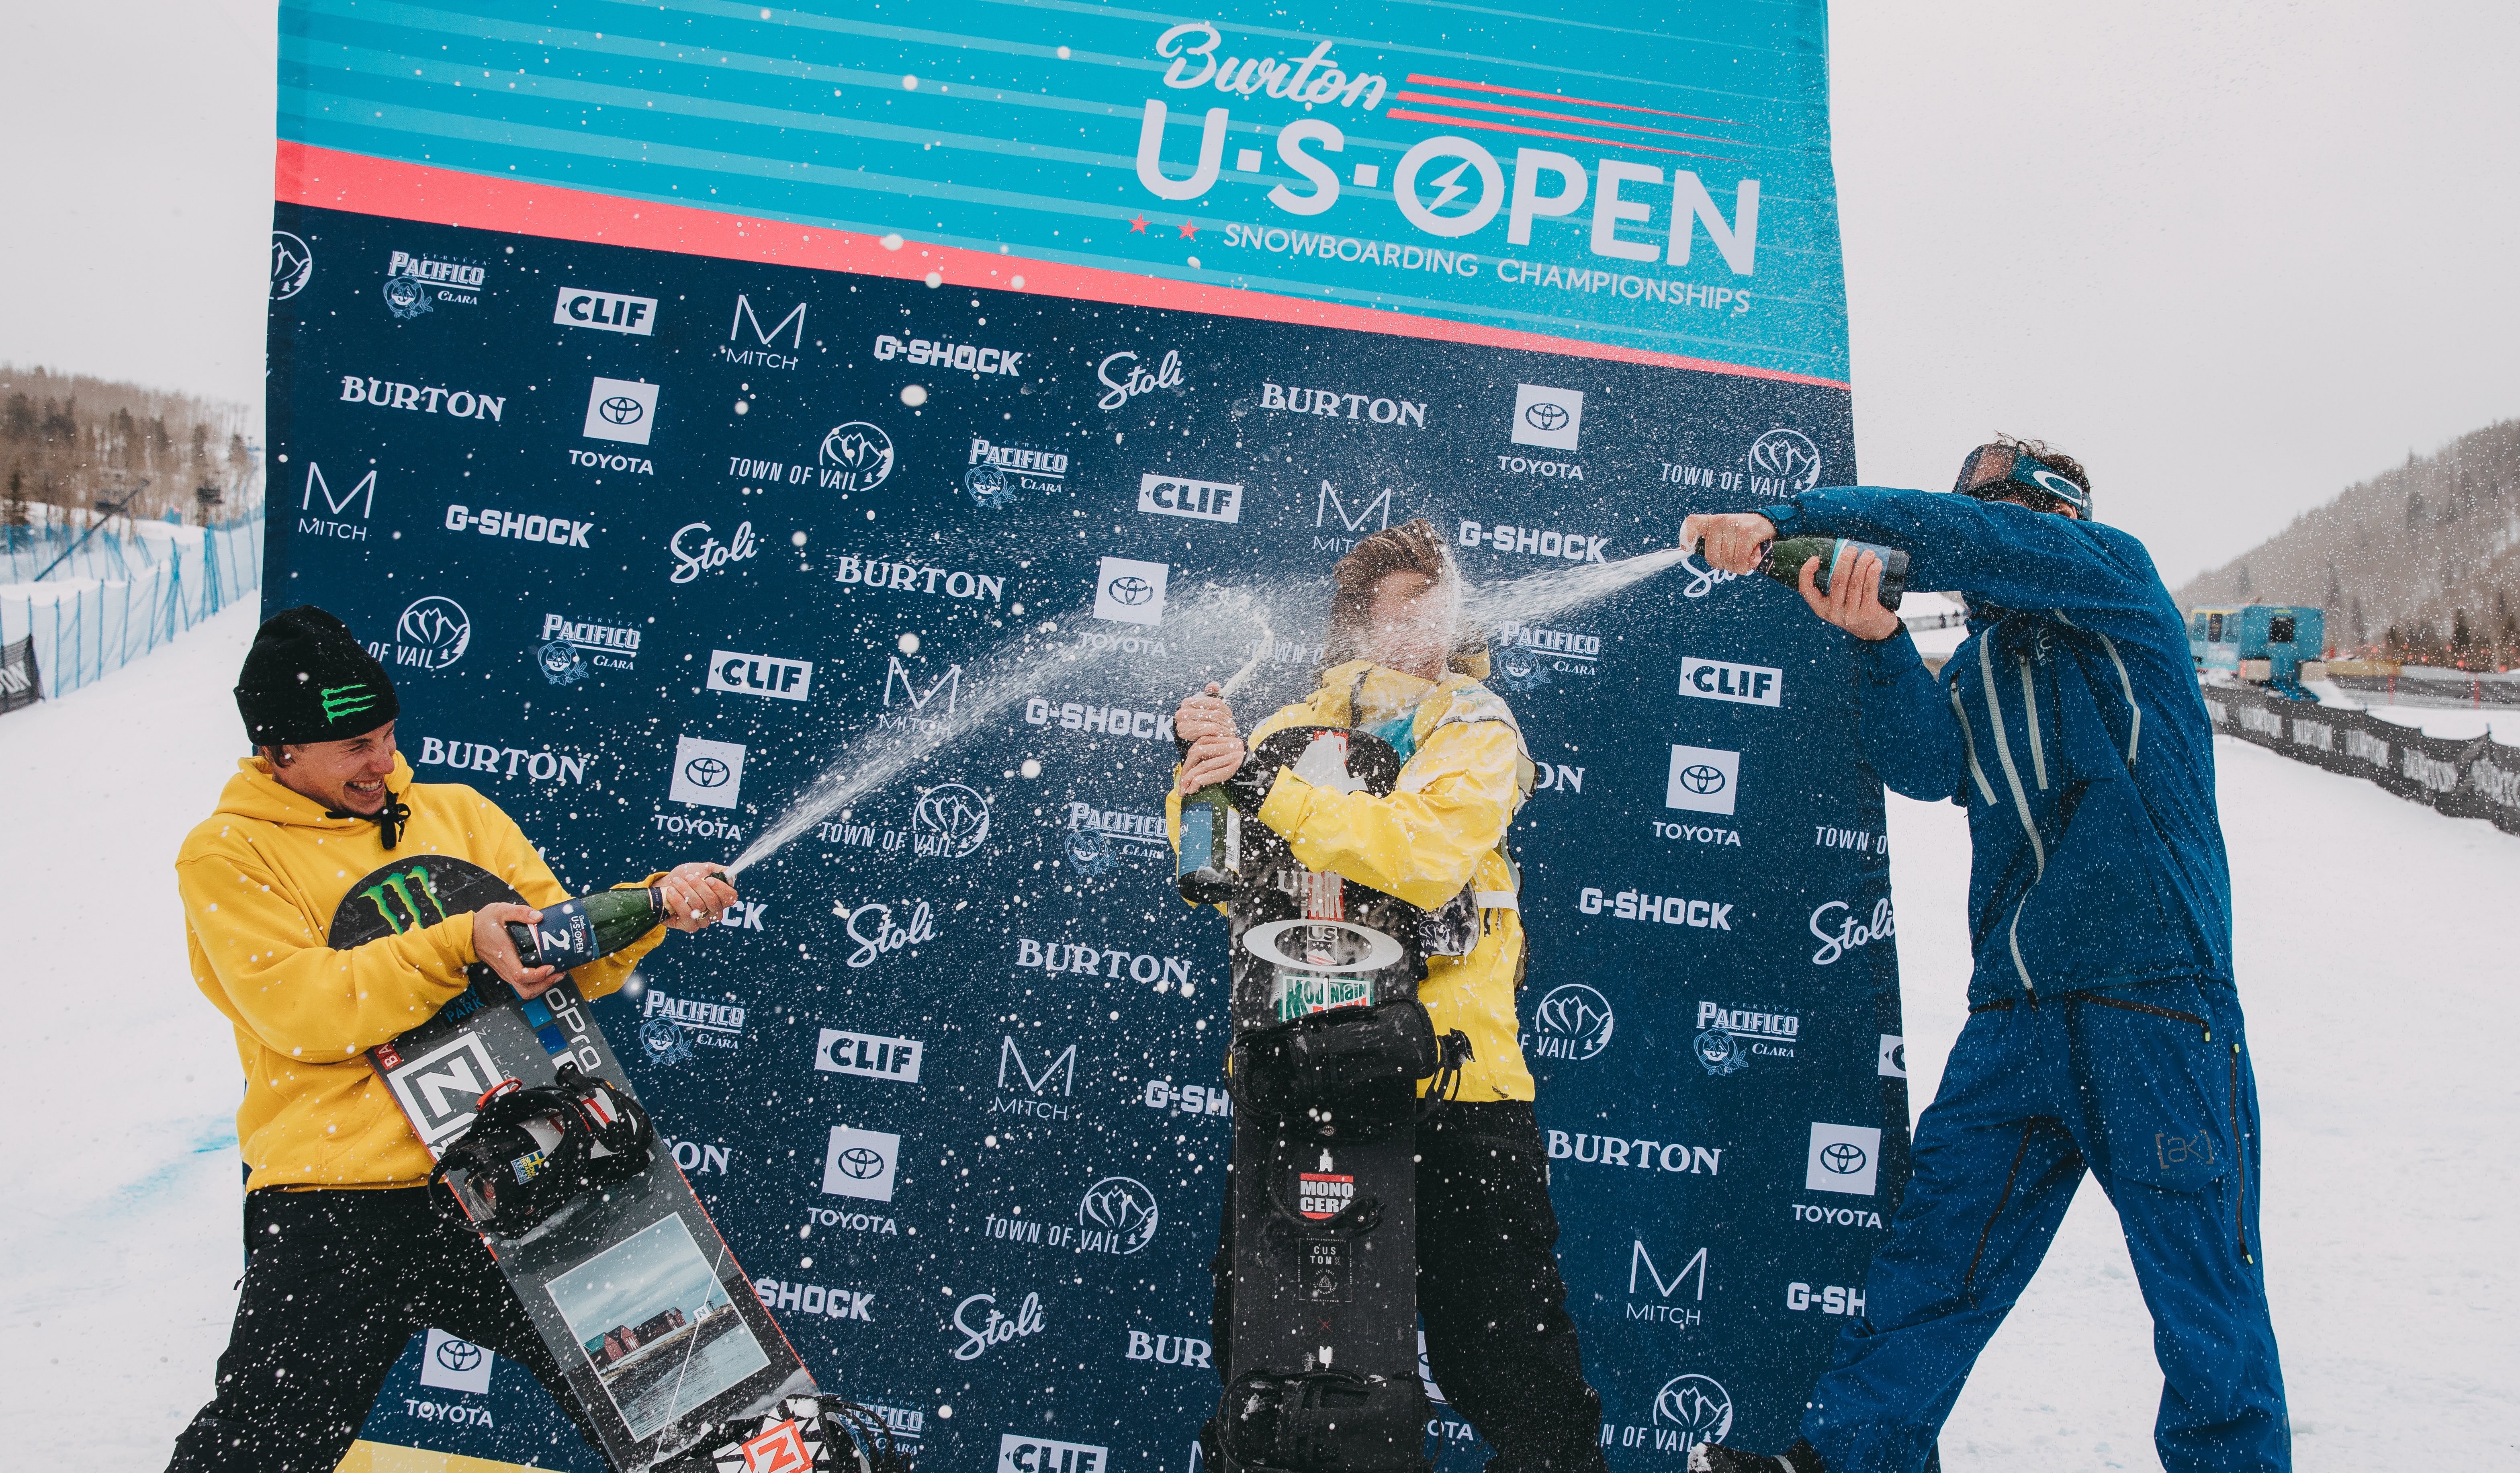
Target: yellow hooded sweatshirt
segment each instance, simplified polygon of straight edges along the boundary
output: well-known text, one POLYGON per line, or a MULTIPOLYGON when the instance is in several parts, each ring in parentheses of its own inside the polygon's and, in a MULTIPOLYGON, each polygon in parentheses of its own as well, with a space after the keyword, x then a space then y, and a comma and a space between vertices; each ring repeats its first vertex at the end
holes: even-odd
MULTIPOLYGON (((188 834, 174 864, 187 920, 190 967, 201 990, 232 1023, 248 1087, 236 1121, 249 1187, 387 1187, 423 1184, 433 1165, 364 1053, 425 1021, 467 987, 466 965, 475 961, 471 911, 344 950, 330 949, 325 939, 337 909, 353 885, 386 864, 437 853, 469 860, 499 877, 538 907, 569 897, 515 823, 490 801, 463 784, 417 784, 399 756, 388 786, 411 812, 395 850, 383 850, 380 826, 368 819, 327 818, 323 805, 282 786, 259 757, 241 760, 212 815, 188 834)), ((617 990, 661 936, 661 927, 629 947, 576 970, 571 977, 589 998, 617 990)))
MULTIPOLYGON (((1298 861, 1433 910, 1470 885, 1480 907, 1481 939, 1465 957, 1431 956, 1419 993, 1439 1036, 1458 1028, 1473 1048, 1457 1096, 1464 1101, 1534 1100, 1535 1084, 1521 1053, 1516 999, 1524 953, 1515 872, 1502 845, 1508 826, 1529 791, 1534 772, 1510 711, 1469 673, 1455 670, 1434 683, 1364 660, 1324 670, 1317 692, 1262 720, 1245 738, 1251 745, 1288 725, 1317 724, 1390 733, 1391 723, 1408 718, 1407 740, 1393 742, 1406 759, 1393 795, 1383 797, 1321 789, 1281 766, 1258 819, 1284 839, 1298 861)), ((1166 801, 1168 828, 1178 849, 1181 798, 1177 785, 1166 801)))

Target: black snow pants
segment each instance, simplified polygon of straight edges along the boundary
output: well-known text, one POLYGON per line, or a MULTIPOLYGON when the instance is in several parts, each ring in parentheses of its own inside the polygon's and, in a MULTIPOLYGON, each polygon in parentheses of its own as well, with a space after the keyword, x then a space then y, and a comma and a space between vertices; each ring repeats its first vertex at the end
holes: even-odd
MULTIPOLYGON (((1530 1102, 1452 1103, 1418 1131, 1417 1194, 1418 1295, 1431 1375, 1446 1400, 1495 1450, 1489 1473, 1607 1473, 1599 1442, 1601 1402, 1585 1378, 1576 1327, 1564 1307, 1566 1289, 1552 1251, 1559 1231, 1547 1187, 1547 1155, 1530 1102)), ((1212 1328, 1220 1376, 1225 1373, 1231 1317, 1232 1255, 1230 1204, 1214 1270, 1217 1286, 1212 1328)))
POLYGON ((215 1397, 177 1439, 168 1473, 331 1473, 355 1440, 389 1371, 415 1333, 434 1326, 530 1369, 594 1444, 559 1367, 475 1233, 433 1213, 427 1188, 368 1190, 253 1190, 245 1201, 247 1266, 230 1343, 218 1361, 215 1397))

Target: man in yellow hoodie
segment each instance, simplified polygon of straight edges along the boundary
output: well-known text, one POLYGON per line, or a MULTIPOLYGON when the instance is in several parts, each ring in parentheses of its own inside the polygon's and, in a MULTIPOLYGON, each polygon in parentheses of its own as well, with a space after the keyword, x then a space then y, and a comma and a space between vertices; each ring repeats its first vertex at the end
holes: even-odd
MULTIPOLYGON (((247 1172, 245 1277, 230 1345, 219 1360, 216 1396, 177 1440, 169 1472, 330 1473, 350 1446, 389 1369, 417 1329, 436 1327, 522 1363, 576 1416, 558 1367, 475 1234, 437 1216, 426 1182, 432 1165, 364 1053, 420 1024, 469 986, 468 967, 482 963, 529 998, 561 980, 553 968, 524 969, 503 924, 531 921, 568 895, 511 818, 469 786, 415 783, 395 745, 396 695, 386 672, 336 617, 307 606, 275 615, 256 634, 235 693, 256 755, 240 760, 212 814, 188 835, 175 861, 196 985, 232 1023, 247 1088, 237 1127, 247 1172), (426 854, 476 864, 532 903, 493 903, 338 951, 326 941, 338 905, 381 870, 426 854)), ((689 864, 640 882, 661 886, 675 930, 713 924, 736 896, 708 865, 689 864)), ((590 998, 617 990, 662 930, 573 974, 590 998)))
MULTIPOLYGON (((1558 1228, 1548 1193, 1546 1153, 1533 1116, 1534 1081, 1521 1055, 1516 1001, 1526 950, 1506 833, 1535 775, 1510 710, 1479 682, 1487 670, 1483 640, 1463 637, 1458 575, 1440 536, 1421 519, 1364 538, 1334 569, 1331 617, 1318 690, 1258 723, 1246 742, 1216 687, 1182 702, 1174 721, 1186 753, 1166 812, 1177 837, 1183 796, 1227 782, 1308 869, 1335 874, 1432 911, 1469 889, 1478 911, 1478 938, 1462 956, 1430 955, 1418 993, 1438 1037, 1459 1029, 1472 1044, 1456 1100, 1418 1131, 1417 1167, 1418 1295, 1431 1374, 1450 1402, 1495 1449, 1491 1473, 1603 1473, 1599 1399, 1588 1384, 1553 1250, 1558 1228), (1391 796, 1339 792, 1250 760, 1249 745, 1295 724, 1366 730, 1390 743, 1405 762, 1391 796)), ((1229 1323, 1230 1255, 1219 1255, 1216 1331, 1220 1349, 1229 1323)))

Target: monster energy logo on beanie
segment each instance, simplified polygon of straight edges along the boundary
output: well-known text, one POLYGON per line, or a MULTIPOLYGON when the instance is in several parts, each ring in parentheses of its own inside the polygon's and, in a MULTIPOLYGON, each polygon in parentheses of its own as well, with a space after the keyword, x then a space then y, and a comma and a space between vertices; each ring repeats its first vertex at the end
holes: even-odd
POLYGON ((248 654, 235 694, 251 742, 257 746, 338 740, 359 736, 396 718, 400 708, 387 672, 337 617, 311 605, 277 613, 260 627, 248 654))

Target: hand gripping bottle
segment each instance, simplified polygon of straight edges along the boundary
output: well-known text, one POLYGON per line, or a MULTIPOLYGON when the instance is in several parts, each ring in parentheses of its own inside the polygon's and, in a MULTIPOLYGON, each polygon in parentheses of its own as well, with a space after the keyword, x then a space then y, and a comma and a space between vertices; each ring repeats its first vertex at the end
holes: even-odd
POLYGON ((1817 591, 1827 593, 1834 571, 1862 551, 1871 552, 1883 565, 1877 598, 1882 608, 1897 612, 1903 599, 1910 558, 1906 551, 1846 538, 1810 536, 1781 539, 1772 545, 1761 571, 1783 585, 1799 590, 1801 569, 1805 563, 1817 557, 1821 563, 1815 577, 1817 591))
POLYGON ((666 907, 659 886, 601 891, 542 908, 542 920, 537 924, 508 923, 507 930, 525 968, 552 966, 567 971, 617 951, 633 943, 665 918, 666 907))

